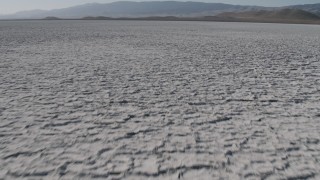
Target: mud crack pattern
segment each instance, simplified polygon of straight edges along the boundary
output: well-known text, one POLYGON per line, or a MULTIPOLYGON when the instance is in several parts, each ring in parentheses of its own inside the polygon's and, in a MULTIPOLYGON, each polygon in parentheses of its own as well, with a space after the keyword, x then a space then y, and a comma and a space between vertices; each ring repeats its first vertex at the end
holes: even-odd
POLYGON ((0 27, 0 179, 206 179, 320 179, 320 35, 320 26, 267 24, 193 22, 98 21, 1 21, 0 27))

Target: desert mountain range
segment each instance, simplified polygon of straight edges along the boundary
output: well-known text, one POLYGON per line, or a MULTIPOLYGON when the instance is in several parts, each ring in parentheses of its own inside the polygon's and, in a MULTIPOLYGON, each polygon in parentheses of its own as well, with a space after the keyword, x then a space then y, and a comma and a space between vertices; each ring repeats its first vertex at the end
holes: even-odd
POLYGON ((41 19, 47 17, 68 18, 72 18, 95 17, 100 16, 114 18, 118 18, 122 17, 133 18, 149 17, 153 16, 162 17, 170 16, 181 17, 196 17, 215 16, 217 15, 225 17, 236 16, 249 16, 253 15, 264 16, 275 18, 283 13, 287 15, 293 15, 294 19, 297 15, 299 18, 302 14, 307 15, 303 18, 312 18, 320 16, 320 4, 309 4, 292 6, 280 7, 245 6, 241 5, 235 5, 219 3, 188 2, 166 1, 139 2, 122 1, 120 2, 116 2, 104 4, 94 3, 86 4, 67 8, 51 10, 36 10, 19 12, 14 14, 0 16, 1 19, 41 19), (278 11, 284 9, 297 9, 302 11, 292 11, 288 12, 284 11, 280 13, 278 11), (273 11, 276 13, 269 13, 273 11))

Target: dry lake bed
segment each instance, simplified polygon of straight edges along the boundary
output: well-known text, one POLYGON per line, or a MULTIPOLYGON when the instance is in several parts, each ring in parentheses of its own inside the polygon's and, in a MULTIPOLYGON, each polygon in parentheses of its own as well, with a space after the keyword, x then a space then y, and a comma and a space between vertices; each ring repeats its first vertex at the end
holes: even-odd
POLYGON ((197 179, 286 179, 290 180, 307 179, 320 179, 320 25, 298 25, 242 23, 123 21, 0 21, 0 179, 197 179))

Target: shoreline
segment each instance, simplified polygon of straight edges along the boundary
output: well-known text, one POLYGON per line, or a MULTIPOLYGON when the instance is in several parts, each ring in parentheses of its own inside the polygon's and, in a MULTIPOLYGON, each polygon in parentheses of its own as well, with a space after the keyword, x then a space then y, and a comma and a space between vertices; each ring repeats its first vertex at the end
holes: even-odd
POLYGON ((102 19, 93 17, 94 18, 66 18, 48 19, 42 18, 44 19, 0 19, 0 21, 169 21, 167 22, 172 21, 180 22, 184 21, 197 22, 233 22, 254 23, 262 23, 283 24, 294 24, 315 25, 320 25, 320 21, 296 20, 266 20, 244 19, 227 19, 212 17, 206 18, 208 17, 198 18, 187 18, 169 17, 171 18, 165 17, 156 17, 134 18, 109 18, 107 17, 102 19))

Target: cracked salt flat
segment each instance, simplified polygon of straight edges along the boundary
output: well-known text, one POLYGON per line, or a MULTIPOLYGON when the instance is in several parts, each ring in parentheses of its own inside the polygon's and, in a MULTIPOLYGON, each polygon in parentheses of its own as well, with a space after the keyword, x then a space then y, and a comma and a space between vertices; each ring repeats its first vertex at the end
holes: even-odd
POLYGON ((98 21, 33 21, 9 22, 1 21, 0 29, 0 179, 171 179, 320 179, 320 50, 320 26, 299 25, 233 23, 189 22, 98 21))

